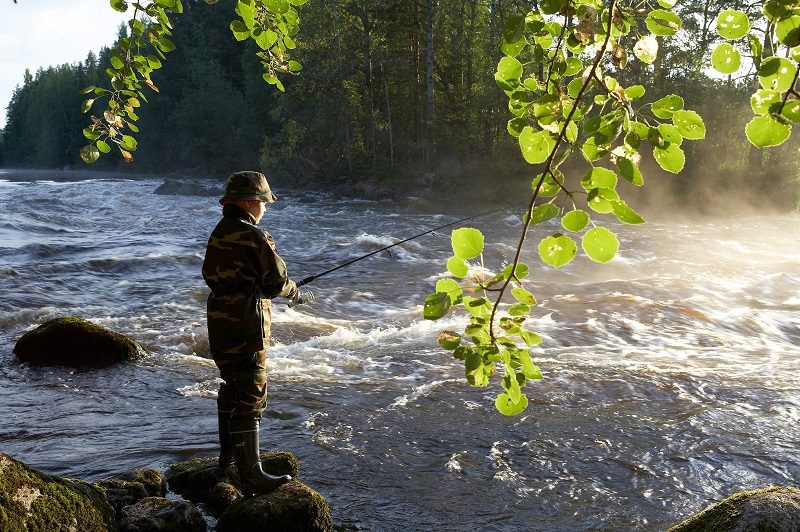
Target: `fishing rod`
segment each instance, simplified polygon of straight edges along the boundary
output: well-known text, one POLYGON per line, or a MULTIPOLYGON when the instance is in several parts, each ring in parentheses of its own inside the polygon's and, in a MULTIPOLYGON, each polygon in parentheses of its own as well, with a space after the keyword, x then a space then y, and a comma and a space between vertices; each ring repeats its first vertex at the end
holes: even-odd
POLYGON ((463 218, 437 227, 416 235, 386 246, 359 257, 353 259, 318 274, 307 277, 297 283, 298 287, 308 284, 317 279, 328 274, 383 251, 423 236, 460 223, 478 218, 499 212, 505 212, 505 209, 500 208, 492 211, 488 211, 483 213, 463 218))

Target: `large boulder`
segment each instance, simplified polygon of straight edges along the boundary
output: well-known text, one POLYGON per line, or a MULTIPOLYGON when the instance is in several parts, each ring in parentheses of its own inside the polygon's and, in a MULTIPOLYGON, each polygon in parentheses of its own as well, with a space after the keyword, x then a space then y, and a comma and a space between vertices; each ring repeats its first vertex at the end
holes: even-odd
POLYGON ((152 469, 141 468, 125 472, 112 477, 97 481, 93 484, 103 491, 109 503, 116 511, 120 511, 123 507, 134 504, 147 497, 163 497, 166 493, 166 478, 160 473, 152 469))
MULTIPOLYGON (((209 498, 213 488, 220 483, 229 483, 238 489, 239 485, 238 475, 234 466, 224 470, 220 470, 217 458, 196 458, 191 460, 171 465, 168 469, 166 476, 170 490, 196 502, 206 502, 209 498)), ((297 479, 299 471, 299 463, 294 453, 279 451, 274 452, 264 452, 260 454, 263 471, 278 476, 287 474, 297 479)))
POLYGON ((793 487, 772 486, 768 488, 737 493, 713 505, 696 515, 669 529, 670 532, 800 532, 800 490, 793 487))
POLYGON ((100 367, 140 358, 146 354, 145 349, 137 342, 125 336, 78 317, 64 317, 51 320, 24 334, 17 342, 13 350, 19 360, 33 364, 52 365, 60 365, 72 367, 100 367))
POLYGON ((167 499, 162 497, 148 497, 123 508, 118 515, 119 532, 205 532, 207 528, 207 523, 197 508, 188 501, 167 499))
POLYGON ((316 491, 297 481, 293 480, 268 493, 250 498, 244 498, 232 503, 220 517, 216 528, 216 532, 260 532, 266 530, 279 530, 283 532, 324 532, 331 531, 333 527, 331 510, 325 498, 316 491))
POLYGON ((166 178, 164 182, 153 191, 156 195, 162 195, 199 196, 214 196, 221 197, 224 193, 223 187, 218 183, 213 184, 200 182, 192 180, 183 180, 172 178, 166 178))
POLYGON ((107 502, 101 490, 83 481, 56 477, 39 472, 15 460, 0 452, 0 530, 7 532, 51 532, 55 530, 79 530, 83 532, 106 532, 116 530, 114 509, 107 502))

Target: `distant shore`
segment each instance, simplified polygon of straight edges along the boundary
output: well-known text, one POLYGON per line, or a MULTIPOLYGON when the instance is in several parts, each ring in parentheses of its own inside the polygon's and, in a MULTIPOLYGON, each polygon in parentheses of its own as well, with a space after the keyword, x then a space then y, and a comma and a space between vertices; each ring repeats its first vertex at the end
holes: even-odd
POLYGON ((13 181, 11 182, 36 180, 63 181, 73 181, 93 179, 156 179, 166 177, 162 174, 150 174, 123 172, 112 170, 79 169, 75 168, 61 169, 30 169, 0 168, 0 180, 13 181))

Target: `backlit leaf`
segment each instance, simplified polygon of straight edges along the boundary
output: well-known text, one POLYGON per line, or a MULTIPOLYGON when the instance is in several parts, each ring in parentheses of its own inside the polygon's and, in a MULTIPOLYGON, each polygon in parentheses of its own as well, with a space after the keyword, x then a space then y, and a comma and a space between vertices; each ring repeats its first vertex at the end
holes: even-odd
MULTIPOLYGON (((681 135, 688 140, 697 140, 704 139, 706 131, 704 123, 699 114, 693 111, 685 110, 675 111, 672 117, 673 123, 681 135)), ((665 137, 668 142, 672 142, 671 141, 665 137)))
POLYGON ((448 259, 447 264, 447 269, 450 273, 456 277, 461 278, 465 277, 468 273, 468 267, 464 260, 456 256, 453 256, 448 259))
POLYGON ((462 259, 467 260, 474 258, 480 255, 483 249, 484 239, 483 235, 478 229, 472 228, 459 228, 451 232, 451 242, 452 248, 456 256, 462 259))
POLYGON ((744 37, 749 32, 750 26, 747 15, 743 12, 736 10, 724 10, 717 16, 717 31, 719 35, 728 40, 735 40, 744 37))
POLYGON ((746 125, 746 134, 749 141, 755 146, 762 148, 780 145, 789 138, 790 134, 791 128, 788 124, 784 124, 770 116, 757 116, 746 125))
POLYGON ((587 255, 593 260, 600 263, 604 263, 610 261, 616 254, 619 248, 619 242, 615 234, 611 231, 602 227, 596 227, 588 231, 582 238, 582 246, 587 255))
POLYGON ((528 399, 524 394, 520 396, 519 401, 513 401, 508 393, 502 393, 497 398, 495 404, 498 411, 507 416, 514 416, 519 414, 527 408, 528 404, 528 399))
POLYGON ((577 244, 568 236, 561 234, 555 234, 544 239, 538 244, 538 249, 541 259, 546 263, 556 268, 560 268, 573 260, 577 252, 577 244))
POLYGON ((576 209, 569 212, 562 217, 561 222, 562 226, 567 230, 573 232, 579 232, 585 228, 589 221, 589 216, 584 210, 576 209))
POLYGON ((738 71, 741 65, 741 56, 739 52, 735 47, 728 43, 720 43, 715 49, 711 57, 711 62, 714 69, 723 74, 732 74, 738 71))
POLYGON ((669 172, 677 174, 685 167, 685 155, 682 149, 678 146, 674 144, 668 144, 664 147, 654 147, 653 154, 655 159, 661 168, 669 172))
POLYGON ((428 295, 424 302, 423 311, 424 319, 428 319, 433 320, 438 319, 446 315, 451 305, 451 299, 448 294, 439 292, 428 295))

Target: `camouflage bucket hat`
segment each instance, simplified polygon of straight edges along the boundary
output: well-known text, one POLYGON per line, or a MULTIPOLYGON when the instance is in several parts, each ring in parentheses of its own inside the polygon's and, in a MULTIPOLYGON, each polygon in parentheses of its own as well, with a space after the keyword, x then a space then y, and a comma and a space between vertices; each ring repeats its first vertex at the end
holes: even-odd
POLYGON ((241 171, 233 174, 228 178, 225 189, 224 199, 231 200, 257 200, 269 203, 274 202, 277 198, 272 192, 266 179, 262 173, 253 171, 241 171))

